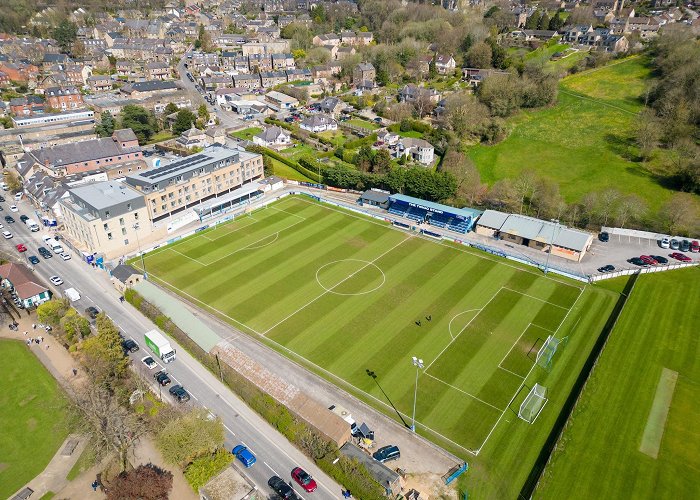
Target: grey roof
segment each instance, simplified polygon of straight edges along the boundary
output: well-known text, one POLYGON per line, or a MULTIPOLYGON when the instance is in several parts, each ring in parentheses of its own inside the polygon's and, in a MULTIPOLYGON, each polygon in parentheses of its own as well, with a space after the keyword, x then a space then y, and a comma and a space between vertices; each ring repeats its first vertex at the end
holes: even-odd
POLYGON ((371 189, 364 192, 360 197, 364 200, 373 201, 382 204, 387 203, 390 195, 390 193, 373 189, 371 189))
POLYGON ((122 282, 125 283, 128 278, 135 274, 141 275, 142 273, 137 270, 133 267, 127 264, 120 264, 113 269, 111 273, 113 277, 122 282))
POLYGON ((507 218, 508 218, 509 214, 494 210, 486 210, 481 216, 478 221, 477 225, 486 227, 488 228, 500 230, 507 218))
POLYGON ((131 128, 124 129, 118 129, 113 132, 113 136, 116 141, 124 142, 131 141, 136 141, 137 137, 131 128))
POLYGON ((362 71, 371 71, 375 70, 374 66, 370 63, 360 63, 357 65, 357 69, 359 69, 362 71))
POLYGON ((277 126, 273 126, 268 128, 255 136, 267 142, 272 142, 276 140, 282 134, 286 135, 290 134, 277 126))
POLYGON ((135 206, 145 207, 145 202, 142 194, 131 188, 123 183, 114 181, 105 181, 103 182, 90 183, 69 190, 72 197, 77 198, 94 209, 99 210, 110 207, 123 202, 134 202, 135 206))
POLYGON ((111 137, 108 137, 58 145, 28 152, 29 159, 34 161, 42 165, 48 165, 50 168, 63 166, 79 162, 84 162, 140 151, 140 147, 121 148, 120 144, 111 137))
POLYGON ((337 123, 334 119, 328 116, 318 114, 307 118, 302 121, 301 125, 308 127, 322 126, 337 123))
POLYGON ((178 88, 174 81, 165 81, 155 80, 153 81, 138 82, 131 84, 125 85, 122 89, 125 93, 138 92, 146 92, 164 90, 177 90, 178 88))

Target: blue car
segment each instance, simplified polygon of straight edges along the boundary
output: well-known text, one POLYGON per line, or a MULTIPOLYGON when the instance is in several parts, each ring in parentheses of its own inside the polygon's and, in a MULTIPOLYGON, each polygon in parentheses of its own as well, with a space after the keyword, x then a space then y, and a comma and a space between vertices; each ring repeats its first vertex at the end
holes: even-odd
POLYGON ((232 454, 247 468, 248 468, 254 465, 256 461, 256 457, 248 450, 246 446, 242 445, 238 445, 232 449, 232 454))

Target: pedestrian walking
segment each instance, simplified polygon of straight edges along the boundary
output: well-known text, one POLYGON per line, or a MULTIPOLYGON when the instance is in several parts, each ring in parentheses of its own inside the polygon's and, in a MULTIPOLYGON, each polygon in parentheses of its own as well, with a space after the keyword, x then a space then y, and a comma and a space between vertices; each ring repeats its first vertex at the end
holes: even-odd
POLYGON ((26 331, 24 331, 24 335, 27 336, 28 334, 28 332, 26 331))
POLYGON ((91 485, 92 489, 96 492, 97 491, 98 483, 95 479, 91 485))
POLYGON ((72 370, 73 376, 77 376, 77 371, 78 373, 77 369, 73 368, 72 370))

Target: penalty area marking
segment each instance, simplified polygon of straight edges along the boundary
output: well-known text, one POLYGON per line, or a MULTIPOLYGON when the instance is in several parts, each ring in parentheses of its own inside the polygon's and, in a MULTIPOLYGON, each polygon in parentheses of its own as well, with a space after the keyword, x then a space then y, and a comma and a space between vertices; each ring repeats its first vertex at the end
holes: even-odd
MULTIPOLYGON (((452 330, 452 324, 455 319, 460 316, 467 313, 476 311, 480 311, 483 309, 481 308, 475 308, 477 309, 472 309, 463 311, 458 313, 453 316, 448 325, 448 331, 453 341, 455 339, 455 335, 453 335, 452 330)), ((458 333, 458 336, 460 332, 461 334, 461 329, 458 333)))
POLYGON ((371 293, 382 287, 386 281, 386 276, 382 270, 374 263, 369 261, 358 259, 342 259, 326 263, 318 269, 316 273, 316 282, 327 292, 342 296, 358 296, 371 293), (342 293, 334 290, 335 287, 353 277, 358 273, 371 266, 374 267, 381 273, 382 279, 380 283, 372 289, 361 292, 353 293, 342 293), (342 262, 349 262, 347 261, 358 262, 364 264, 360 269, 351 273, 339 283, 329 288, 324 285, 319 278, 319 273, 326 267, 342 262))

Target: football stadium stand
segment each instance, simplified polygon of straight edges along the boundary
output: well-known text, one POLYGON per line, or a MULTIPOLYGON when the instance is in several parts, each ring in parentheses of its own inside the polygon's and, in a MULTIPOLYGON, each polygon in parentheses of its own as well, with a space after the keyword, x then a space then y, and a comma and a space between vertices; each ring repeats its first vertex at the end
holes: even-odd
POLYGON ((427 223, 433 226, 459 233, 465 234, 472 229, 475 221, 482 212, 468 208, 456 208, 400 194, 394 194, 389 197, 390 204, 388 210, 389 213, 401 217, 407 218, 418 223, 427 223))

